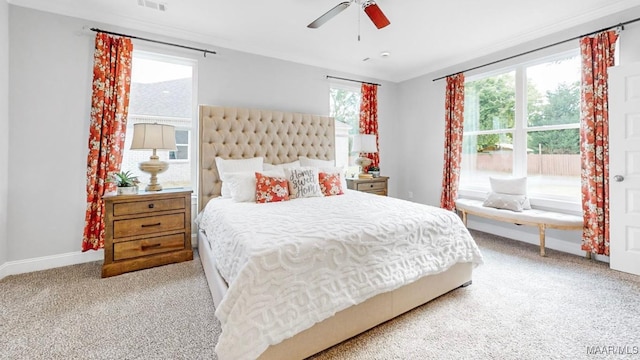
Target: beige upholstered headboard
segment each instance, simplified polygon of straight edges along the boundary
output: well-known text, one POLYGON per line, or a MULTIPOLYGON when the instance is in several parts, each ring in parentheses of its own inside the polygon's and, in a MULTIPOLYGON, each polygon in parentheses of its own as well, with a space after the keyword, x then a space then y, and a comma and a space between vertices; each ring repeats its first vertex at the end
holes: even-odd
POLYGON ((334 119, 330 117, 298 113, 242 108, 200 105, 199 110, 199 176, 198 211, 202 210, 209 200, 220 195, 221 183, 214 159, 218 156, 227 159, 237 159, 263 156, 266 163, 277 164, 295 161, 300 156, 324 160, 335 160, 335 132, 334 119))

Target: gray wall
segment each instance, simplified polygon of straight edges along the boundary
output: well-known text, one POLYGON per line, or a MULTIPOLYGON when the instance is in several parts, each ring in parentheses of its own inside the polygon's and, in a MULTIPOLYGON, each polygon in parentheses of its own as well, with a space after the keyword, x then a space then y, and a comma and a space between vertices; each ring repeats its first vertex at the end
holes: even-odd
MULTIPOLYGON (((79 19, 56 15, 10 5, 10 64, 11 82, 9 122, 9 136, 11 142, 8 208, 8 261, 13 261, 79 252, 84 227, 86 162, 92 74, 92 61, 94 33, 81 30, 86 25, 163 40, 170 39, 79 19)), ((330 73, 324 69, 218 48, 213 45, 187 44, 217 50, 219 54, 203 57, 201 53, 137 41, 133 48, 196 59, 198 63, 198 103, 255 107, 323 114, 327 114, 329 106, 329 83, 324 76, 330 73)), ((392 170, 397 153, 392 141, 395 116, 395 84, 383 83, 379 96, 380 147, 383 151, 381 167, 392 170)), ((395 184, 391 179, 391 194, 395 184)), ((341 76, 350 74, 331 74, 341 76)))
POLYGON ((9 4, 5 1, 0 1, 0 106, 0 270, 7 259, 7 214, 8 206, 7 202, 8 193, 9 151, 9 79, 9 4))
MULTIPOLYGON (((92 73, 93 33, 81 29, 85 25, 102 27, 127 33, 127 29, 11 6, 0 0, 0 75, 0 203, 0 278, 3 263, 44 257, 53 258, 79 252, 84 224, 85 202, 85 176, 92 73), (10 73, 10 86, 5 80, 10 73)), ((612 17, 496 54, 397 84, 384 82, 379 89, 379 123, 382 174, 390 177, 390 195, 407 199, 411 191, 414 201, 434 205, 439 205, 443 152, 444 80, 433 82, 433 78, 617 23, 640 15, 640 8, 612 17)), ((328 110, 328 82, 324 75, 349 76, 319 68, 218 48, 213 44, 189 44, 217 50, 220 55, 204 57, 199 53, 136 41, 135 48, 196 59, 198 63, 198 103, 256 107, 326 114, 328 110)), ((621 37, 621 62, 640 61, 640 49, 634 46, 640 39, 640 24, 627 26, 621 37)), ((472 219, 471 225, 498 233, 517 234, 537 240, 535 231, 472 219)), ((549 237, 563 239, 575 244, 580 238, 574 233, 549 231, 549 237)), ((172 39, 131 31, 136 35, 166 40, 172 39)), ((87 260, 84 253, 76 261, 87 260)))
MULTIPOLYGON (((410 154, 412 168, 404 172, 397 190, 400 198, 410 199, 409 194, 413 193, 412 201, 439 206, 441 188, 444 139, 444 101, 446 80, 433 81, 433 79, 456 72, 481 65, 539 47, 558 42, 629 20, 640 17, 640 7, 606 18, 514 48, 469 62, 456 65, 438 72, 412 79, 398 84, 398 105, 402 130, 395 142, 402 147, 401 153, 410 154)), ((531 227, 521 227, 470 217, 470 227, 513 238, 518 238, 533 243, 538 243, 538 230, 531 227)), ((640 49, 637 45, 640 40, 640 23, 635 23, 627 26, 620 36, 619 57, 620 63, 628 63, 640 61, 640 49)), ((573 232, 550 230, 547 234, 549 247, 579 254, 580 232, 573 232)), ((501 68, 509 65, 578 46, 578 40, 548 49, 466 73, 467 76, 501 68)))

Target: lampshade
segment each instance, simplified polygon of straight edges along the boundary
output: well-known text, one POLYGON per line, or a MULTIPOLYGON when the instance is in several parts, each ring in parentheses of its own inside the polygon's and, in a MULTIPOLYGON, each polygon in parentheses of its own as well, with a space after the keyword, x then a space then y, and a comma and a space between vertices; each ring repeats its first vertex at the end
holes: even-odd
POLYGON ((376 153, 377 151, 376 136, 373 134, 359 134, 353 136, 352 152, 363 153, 376 153))
POLYGON ((151 175, 149 184, 145 188, 146 191, 158 191, 162 190, 162 186, 157 182, 157 174, 161 173, 167 170, 169 166, 168 162, 160 161, 156 151, 157 149, 168 150, 176 150, 175 135, 175 130, 173 126, 169 125, 143 123, 141 124, 134 124, 134 130, 131 150, 142 150, 147 149, 154 150, 149 160, 139 163, 139 169, 151 175))
POLYGON ((175 131, 173 126, 169 125, 142 123, 140 124, 134 124, 133 141, 132 139, 131 150, 153 149, 176 150, 175 135, 175 131))

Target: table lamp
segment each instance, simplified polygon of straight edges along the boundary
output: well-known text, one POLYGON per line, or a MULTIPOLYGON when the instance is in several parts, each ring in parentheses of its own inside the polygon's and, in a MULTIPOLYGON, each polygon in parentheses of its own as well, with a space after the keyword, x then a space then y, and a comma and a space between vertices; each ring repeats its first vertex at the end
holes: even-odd
POLYGON ((146 191, 158 191, 162 190, 162 186, 157 181, 157 174, 161 173, 167 170, 169 166, 167 162, 159 160, 155 150, 176 150, 175 135, 175 130, 173 126, 168 125, 144 123, 134 124, 134 129, 131 150, 153 150, 150 160, 139 163, 139 169, 151 175, 149 184, 145 188, 146 191))
POLYGON ((361 172, 362 174, 364 169, 371 165, 372 161, 373 160, 361 155, 365 153, 377 153, 376 134, 359 134, 353 136, 352 152, 361 154, 355 161, 355 164, 361 168, 361 172))

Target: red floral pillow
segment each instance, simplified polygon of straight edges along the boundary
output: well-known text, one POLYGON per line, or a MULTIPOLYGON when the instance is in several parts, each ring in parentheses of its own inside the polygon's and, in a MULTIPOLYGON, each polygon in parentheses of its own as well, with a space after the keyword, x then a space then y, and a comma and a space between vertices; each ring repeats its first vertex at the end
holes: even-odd
POLYGON ((263 203, 285 201, 289 200, 288 181, 284 178, 266 176, 258 172, 255 173, 256 179, 256 203, 263 203))
POLYGON ((342 188, 341 181, 339 173, 331 173, 319 172, 319 177, 320 187, 324 196, 341 195, 344 193, 342 188))

